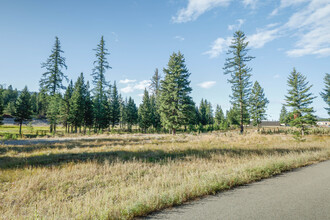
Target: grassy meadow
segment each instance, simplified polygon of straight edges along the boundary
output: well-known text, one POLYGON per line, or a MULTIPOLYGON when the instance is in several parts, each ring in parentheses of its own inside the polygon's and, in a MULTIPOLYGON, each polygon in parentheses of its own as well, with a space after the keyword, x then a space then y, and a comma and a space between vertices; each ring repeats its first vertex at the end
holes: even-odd
POLYGON ((89 136, 83 139, 76 139, 47 144, 43 143, 28 145, 4 145, 0 145, 0 219, 131 219, 137 216, 142 216, 154 211, 180 204, 189 200, 269 177, 287 170, 330 159, 330 135, 309 135, 304 137, 304 141, 298 141, 289 134, 261 135, 251 130, 245 135, 240 135, 235 132, 220 133, 216 132, 197 135, 180 134, 175 136, 162 134, 125 134, 89 136))

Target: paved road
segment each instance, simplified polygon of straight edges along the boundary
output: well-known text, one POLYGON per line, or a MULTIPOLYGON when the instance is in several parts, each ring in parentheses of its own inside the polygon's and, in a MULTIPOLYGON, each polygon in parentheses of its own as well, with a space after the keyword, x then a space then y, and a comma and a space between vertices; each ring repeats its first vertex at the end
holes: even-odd
POLYGON ((228 219, 232 220, 237 219, 295 219, 299 220, 306 219, 330 219, 330 161, 326 161, 318 164, 303 168, 298 169, 293 172, 289 172, 274 178, 268 179, 219 194, 215 196, 211 196, 189 204, 166 210, 162 212, 147 217, 147 219, 178 219, 182 220, 205 219, 228 219))

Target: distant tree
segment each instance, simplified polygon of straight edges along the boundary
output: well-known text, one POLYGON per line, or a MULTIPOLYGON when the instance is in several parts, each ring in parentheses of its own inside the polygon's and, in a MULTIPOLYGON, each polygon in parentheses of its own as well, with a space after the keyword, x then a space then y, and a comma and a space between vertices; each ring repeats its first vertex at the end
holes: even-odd
POLYGON ((288 78, 287 82, 289 87, 288 94, 285 98, 286 102, 286 106, 291 107, 292 111, 293 117, 290 123, 293 126, 301 128, 301 133, 303 136, 307 125, 313 125, 316 121, 316 117, 312 113, 314 112, 313 107, 310 107, 315 97, 313 95, 310 91, 312 85, 309 86, 305 76, 298 72, 294 68, 288 78))
POLYGON ((71 80, 65 92, 62 103, 60 107, 61 122, 65 128, 67 133, 68 131, 69 133, 69 127, 72 122, 72 119, 69 117, 73 115, 71 114, 70 113, 70 109, 71 111, 70 104, 73 91, 73 84, 72 80, 71 80))
POLYGON ((38 94, 37 101, 37 106, 38 118, 46 118, 46 116, 48 105, 48 99, 49 99, 48 95, 44 89, 40 89, 40 90, 38 94))
POLYGON ((150 100, 152 115, 152 124, 153 128, 156 128, 154 129, 159 130, 161 127, 161 119, 160 117, 158 103, 155 95, 154 94, 150 96, 150 100))
POLYGON ((265 96, 263 88, 262 88, 258 82, 259 81, 256 81, 253 86, 252 91, 250 97, 250 108, 251 118, 253 121, 253 125, 258 127, 258 131, 260 126, 262 120, 265 120, 266 118, 266 109, 269 102, 267 98, 265 96))
POLYGON ((139 120, 139 125, 143 132, 146 132, 148 128, 152 125, 152 112, 150 100, 148 91, 145 89, 142 102, 140 105, 138 112, 139 120))
POLYGON ((61 104, 62 106, 62 98, 60 94, 56 94, 52 96, 49 96, 48 100, 47 117, 48 122, 49 120, 50 128, 50 132, 52 133, 56 133, 57 124, 59 124, 61 120, 60 109, 61 104))
POLYGON ((330 74, 328 73, 327 72, 324 78, 325 89, 324 87, 323 92, 320 93, 321 96, 327 105, 329 107, 325 107, 326 111, 327 110, 329 117, 330 115, 330 74))
POLYGON ((31 109, 32 111, 34 116, 37 116, 38 112, 37 105, 37 96, 38 96, 37 92, 32 92, 31 97, 31 109))
POLYGON ((233 107, 229 109, 230 110, 226 112, 226 117, 229 124, 229 126, 239 126, 240 124, 240 113, 239 109, 238 109, 234 107, 233 107))
POLYGON ((102 35, 100 42, 95 50, 96 52, 96 61, 94 61, 94 67, 92 75, 93 77, 93 83, 95 87, 94 90, 94 111, 95 127, 99 130, 108 127, 109 122, 108 118, 109 110, 109 106, 107 101, 107 97, 105 92, 107 87, 108 87, 108 83, 105 78, 105 73, 107 69, 111 69, 107 60, 107 55, 109 55, 105 46, 105 41, 102 35))
POLYGON ((239 110, 240 122, 240 131, 242 135, 244 128, 244 122, 249 118, 248 109, 247 110, 248 104, 249 96, 251 92, 251 84, 250 80, 251 74, 249 73, 253 70, 247 66, 247 62, 248 62, 255 58, 247 55, 248 50, 248 42, 245 35, 242 31, 236 31, 235 33, 227 54, 233 55, 226 59, 224 67, 224 74, 230 74, 232 78, 227 81, 232 84, 232 88, 231 103, 239 110))
POLYGON ((16 121, 19 125, 19 135, 23 134, 22 133, 22 125, 23 123, 32 119, 32 114, 31 97, 29 92, 26 86, 25 86, 23 90, 16 101, 15 106, 15 111, 13 115, 14 117, 15 123, 16 121))
POLYGON ((204 101, 204 99, 202 99, 199 107, 200 122, 202 126, 204 126, 208 124, 207 106, 207 100, 204 101))
POLYGON ((15 104, 18 97, 18 93, 17 89, 14 90, 12 86, 13 85, 9 85, 7 89, 4 89, 2 96, 3 96, 3 100, 4 112, 6 114, 13 115, 15 111, 15 104))
POLYGON ((129 97, 126 108, 126 118, 129 132, 130 130, 131 132, 133 124, 137 124, 138 120, 138 109, 134 101, 131 97, 129 97))
POLYGON ((3 96, 2 95, 3 91, 1 87, 0 88, 0 125, 4 124, 3 123, 3 112, 4 108, 3 101, 3 96))
POLYGON ((80 133, 81 131, 81 127, 83 124, 84 115, 85 103, 85 90, 84 77, 82 72, 81 74, 78 78, 74 86, 74 87, 70 101, 70 118, 76 134, 79 128, 80 133))
POLYGON ((115 81, 114 84, 112 87, 111 97, 110 104, 110 123, 112 127, 112 128, 119 123, 120 119, 120 102, 117 88, 116 83, 115 81))
POLYGON ((52 96, 54 96, 60 89, 64 89, 63 82, 62 84, 63 79, 67 79, 67 77, 62 71, 63 68, 67 69, 67 67, 65 63, 65 58, 61 55, 63 52, 61 49, 60 41, 59 41, 58 37, 55 37, 55 43, 51 52, 51 54, 45 63, 42 63, 41 67, 46 69, 46 70, 45 74, 44 72, 40 81, 40 87, 44 89, 52 96))
POLYGON ((83 123, 85 127, 84 132, 85 134, 86 130, 86 128, 87 126, 90 130, 93 125, 93 119, 94 121, 93 114, 93 103, 92 98, 90 92, 90 87, 89 82, 88 80, 85 89, 85 100, 84 107, 85 105, 84 112, 83 123))
POLYGON ((167 67, 168 68, 164 68, 165 78, 161 82, 160 103, 159 110, 161 117, 162 123, 165 128, 171 130, 172 134, 175 134, 177 129, 184 125, 186 125, 189 120, 194 114, 195 109, 195 105, 190 96, 191 90, 189 78, 190 74, 187 68, 186 68, 184 56, 180 52, 171 54, 167 67))
POLYGON ((161 76, 158 71, 158 67, 157 69, 156 67, 154 75, 152 76, 151 81, 150 87, 152 94, 156 96, 156 100, 159 94, 160 88, 160 84, 161 76))
POLYGON ((220 125, 225 119, 223 111, 221 107, 222 106, 217 105, 216 107, 215 116, 215 123, 218 125, 220 125))
POLYGON ((286 120, 288 115, 287 111, 285 107, 285 105, 282 105, 281 111, 280 115, 279 120, 281 124, 285 124, 286 122, 286 120))

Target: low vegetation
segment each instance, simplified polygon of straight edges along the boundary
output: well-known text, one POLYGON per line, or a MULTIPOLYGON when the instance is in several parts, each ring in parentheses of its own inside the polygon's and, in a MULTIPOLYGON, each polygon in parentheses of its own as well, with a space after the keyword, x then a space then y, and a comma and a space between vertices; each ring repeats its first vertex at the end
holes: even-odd
POLYGON ((142 216, 154 211, 182 203, 201 196, 217 192, 272 176, 287 170, 325 160, 330 159, 330 139, 328 135, 305 135, 305 141, 298 141, 288 134, 263 135, 250 131, 250 135, 239 135, 233 132, 192 135, 179 134, 175 136, 169 135, 134 134, 114 135, 102 135, 70 140, 56 143, 38 143, 31 145, 0 145, 0 219, 130 219, 137 216, 142 216))

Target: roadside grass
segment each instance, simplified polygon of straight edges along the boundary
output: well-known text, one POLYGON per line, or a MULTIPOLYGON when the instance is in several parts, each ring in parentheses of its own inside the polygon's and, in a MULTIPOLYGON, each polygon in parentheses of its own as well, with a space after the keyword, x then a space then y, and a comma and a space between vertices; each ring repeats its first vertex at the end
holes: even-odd
POLYGON ((272 176, 288 170, 325 160, 330 159, 330 136, 312 135, 306 136, 304 142, 296 141, 292 135, 277 134, 273 135, 261 135, 254 132, 244 136, 229 132, 195 135, 178 135, 174 137, 170 135, 103 135, 82 140, 72 140, 58 143, 27 145, 0 145, 0 219, 129 219, 186 202, 193 199, 272 176))

